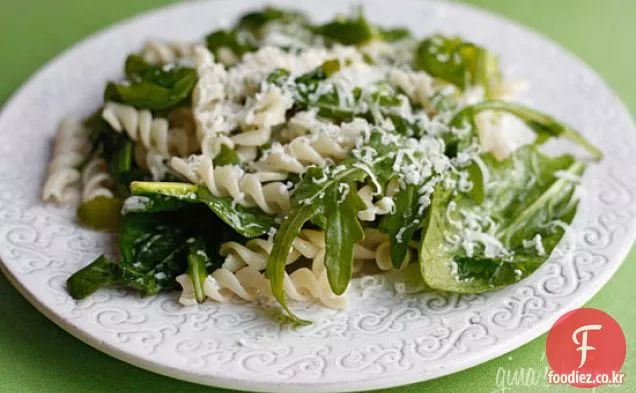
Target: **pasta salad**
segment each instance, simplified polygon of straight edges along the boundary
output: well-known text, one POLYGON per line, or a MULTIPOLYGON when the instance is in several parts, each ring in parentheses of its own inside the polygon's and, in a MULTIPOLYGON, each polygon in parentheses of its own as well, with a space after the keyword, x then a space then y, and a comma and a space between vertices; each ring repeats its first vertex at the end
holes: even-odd
POLYGON ((78 204, 77 220, 90 228, 118 232, 119 254, 100 257, 68 278, 67 287, 73 298, 83 299, 104 286, 124 286, 146 296, 181 288, 180 302, 185 305, 240 298, 246 301, 277 300, 291 321, 305 323, 290 311, 286 301, 316 301, 333 308, 343 308, 352 277, 396 270, 418 281, 420 289, 476 294, 514 284, 535 271, 550 256, 577 211, 579 181, 587 164, 571 155, 549 156, 540 151, 541 143, 554 138, 570 139, 595 160, 602 159, 599 150, 563 122, 513 101, 525 84, 503 80, 496 55, 475 43, 439 34, 416 39, 407 28, 386 28, 371 24, 359 10, 323 24, 314 23, 301 13, 269 7, 243 15, 231 28, 214 31, 199 43, 152 42, 125 59, 123 79, 106 84, 102 106, 87 119, 65 118, 58 128, 42 198, 60 204, 78 204))

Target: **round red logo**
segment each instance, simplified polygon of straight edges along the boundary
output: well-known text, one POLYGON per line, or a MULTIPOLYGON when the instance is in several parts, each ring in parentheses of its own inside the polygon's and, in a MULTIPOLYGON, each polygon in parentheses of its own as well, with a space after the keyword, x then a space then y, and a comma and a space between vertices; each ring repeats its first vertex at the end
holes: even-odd
POLYGON ((624 362, 626 351, 626 343, 624 334, 620 326, 611 316, 604 312, 593 308, 582 308, 568 312, 558 319, 549 332, 546 345, 546 356, 554 374, 548 375, 549 382, 558 383, 565 383, 578 387, 590 388, 605 384, 622 383, 622 376, 619 371, 624 362))

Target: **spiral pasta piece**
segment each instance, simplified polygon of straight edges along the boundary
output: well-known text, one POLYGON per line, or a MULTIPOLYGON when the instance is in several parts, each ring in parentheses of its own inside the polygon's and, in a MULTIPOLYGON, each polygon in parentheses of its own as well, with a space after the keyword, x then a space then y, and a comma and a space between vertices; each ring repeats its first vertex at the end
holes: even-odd
MULTIPOLYGON (((226 302, 235 296, 248 301, 254 301, 260 299, 273 299, 270 282, 263 273, 250 266, 246 266, 234 273, 224 268, 220 268, 206 278, 204 285, 204 293, 208 299, 218 302, 226 302)), ((305 302, 318 299, 324 306, 332 308, 345 308, 347 303, 346 295, 336 295, 331 292, 326 273, 316 276, 309 268, 301 268, 290 274, 285 273, 283 284, 284 292, 290 299, 301 302, 305 302)), ((192 282, 190 277, 184 274, 177 277, 177 281, 183 287, 179 302, 184 305, 192 305, 196 304, 192 282)))
MULTIPOLYGON (((250 239, 244 245, 236 242, 226 242, 221 248, 220 255, 225 257, 223 267, 228 270, 234 272, 245 266, 249 266, 259 271, 265 269, 268 259, 273 247, 273 241, 270 239, 250 239)), ((324 258, 324 251, 325 247, 324 232, 307 229, 303 229, 293 243, 292 248, 287 260, 287 265, 296 261, 302 256, 311 260, 324 258)))
POLYGON ((186 130, 182 129, 170 129, 168 120, 161 118, 153 118, 152 113, 148 110, 139 110, 131 106, 113 102, 107 102, 102 112, 102 116, 115 131, 120 132, 126 132, 129 137, 135 142, 139 142, 147 149, 151 151, 155 151, 166 157, 174 155, 187 155, 190 151, 190 139, 186 130))
POLYGON ((150 64, 161 65, 175 63, 178 61, 190 59, 194 57, 194 48, 196 44, 184 42, 172 42, 152 41, 148 41, 143 48, 140 53, 144 60, 150 64))
POLYGON ((297 113, 289 122, 288 128, 284 134, 290 140, 287 144, 274 143, 271 148, 254 166, 261 169, 300 174, 304 172, 307 166, 311 165, 324 166, 331 162, 337 162, 346 158, 348 154, 355 145, 361 134, 368 132, 370 126, 366 120, 357 118, 350 122, 343 123, 339 126, 317 120, 313 111, 297 113))
POLYGON ((186 159, 175 157, 170 161, 170 165, 174 171, 181 175, 194 184, 203 185, 207 187, 213 195, 221 197, 229 196, 237 203, 243 206, 250 207, 258 206, 262 211, 272 214, 288 211, 290 207, 289 191, 286 185, 279 181, 285 179, 284 175, 273 173, 247 173, 237 165, 229 165, 214 167, 212 159, 203 155, 194 155, 186 159))
MULTIPOLYGON (((357 257, 354 257, 353 272, 357 273, 361 272, 368 261, 374 261, 378 269, 384 272, 393 269, 390 250, 391 246, 391 242, 388 236, 375 228, 365 228, 365 239, 356 245, 356 253, 357 257)), ((411 251, 409 250, 402 264, 401 268, 406 267, 411 260, 411 251)))
POLYGON ((42 198, 46 201, 53 201, 62 204, 69 204, 76 200, 79 196, 79 192, 81 177, 79 167, 90 150, 90 144, 88 138, 88 132, 77 118, 71 117, 67 117, 61 121, 55 138, 52 158, 48 167, 46 180, 44 184, 42 198))
POLYGON ((113 180, 107 170, 107 164, 105 160, 99 157, 95 157, 88 162, 82 170, 81 176, 82 184, 82 201, 85 202, 101 196, 102 197, 113 198, 113 193, 111 189, 114 185, 113 180))
POLYGON ((277 86, 271 85, 266 91, 256 94, 252 100, 246 104, 247 109, 243 120, 241 123, 241 132, 231 136, 231 139, 235 144, 245 146, 259 146, 271 141, 272 127, 282 124, 286 122, 286 112, 293 106, 294 102, 291 92, 284 92, 277 86))

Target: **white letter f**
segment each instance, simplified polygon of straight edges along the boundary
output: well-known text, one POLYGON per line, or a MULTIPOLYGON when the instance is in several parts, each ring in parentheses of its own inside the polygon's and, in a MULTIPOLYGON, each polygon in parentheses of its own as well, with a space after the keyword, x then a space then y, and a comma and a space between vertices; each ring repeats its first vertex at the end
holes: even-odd
POLYGON ((585 364, 586 360, 586 354, 588 350, 595 350, 596 348, 592 346, 587 346, 588 330, 600 330, 602 327, 602 325, 586 325, 582 326, 575 330, 572 336, 572 339, 574 343, 581 346, 577 348, 577 351, 581 351, 581 360, 580 365, 577 367, 580 368, 585 364), (582 331, 582 343, 577 339, 577 335, 582 331))

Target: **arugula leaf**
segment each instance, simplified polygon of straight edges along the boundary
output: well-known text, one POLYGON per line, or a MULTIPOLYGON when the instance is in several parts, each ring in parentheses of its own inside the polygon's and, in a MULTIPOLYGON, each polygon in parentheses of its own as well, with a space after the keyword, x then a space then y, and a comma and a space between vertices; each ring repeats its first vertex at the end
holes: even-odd
POLYGON ((197 238, 192 238, 188 240, 189 245, 188 254, 188 266, 187 273, 190 277, 192 281, 194 289, 195 297, 198 303, 202 303, 205 299, 204 284, 207 274, 206 265, 209 259, 207 255, 205 241, 199 237, 197 238))
POLYGON ((485 196, 485 192, 484 177, 481 169, 477 163, 473 161, 465 169, 468 174, 468 178, 471 183, 472 181, 472 187, 467 194, 470 197, 476 202, 480 204, 484 201, 485 196))
POLYGON ((522 105, 509 102, 493 100, 488 100, 467 108, 462 111, 471 111, 473 116, 484 110, 496 110, 509 113, 517 117, 524 122, 537 133, 538 137, 537 143, 541 143, 551 137, 563 137, 576 143, 588 152, 597 161, 603 158, 602 152, 577 132, 565 124, 548 115, 522 105))
POLYGON ((287 304, 284 292, 284 282, 286 261, 291 249, 293 243, 305 223, 315 215, 318 210, 318 204, 307 204, 293 207, 288 216, 283 222, 275 235, 273 247, 267 262, 266 270, 266 274, 270 281, 273 295, 289 316, 293 321, 299 324, 308 324, 309 322, 298 318, 291 312, 287 304))
POLYGON ((461 89, 465 89, 474 86, 482 86, 487 93, 501 78, 497 57, 491 54, 487 50, 472 43, 464 41, 460 38, 451 38, 438 34, 422 41, 417 48, 414 61, 416 67, 434 76, 445 80, 461 89))
MULTIPOLYGON (((155 67, 149 67, 141 77, 133 75, 134 79, 139 81, 128 85, 109 82, 104 93, 104 100, 107 101, 111 100, 134 106, 138 108, 143 108, 153 110, 162 110, 171 108, 176 106, 189 97, 197 81, 197 75, 194 69, 182 67, 176 67, 166 70, 155 67)), ((138 64, 133 68, 138 72, 138 64)))
POLYGON ((379 229, 388 235, 391 241, 391 259, 393 267, 397 269, 401 267, 407 255, 410 242, 418 228, 420 228, 423 220, 423 214, 419 214, 418 204, 417 186, 410 183, 407 187, 401 190, 394 196, 395 210, 392 214, 387 215, 383 217, 379 225, 379 229))
POLYGON ((307 204, 318 204, 325 196, 328 190, 337 186, 341 183, 347 183, 364 180, 368 174, 364 170, 359 167, 351 166, 339 171, 327 172, 323 168, 315 167, 308 168, 304 175, 302 180, 298 183, 293 194, 291 202, 295 206, 301 206, 307 204))
POLYGON ((364 204, 356 193, 354 184, 348 184, 349 191, 343 201, 338 188, 332 187, 328 190, 325 198, 324 213, 326 220, 325 238, 327 238, 324 262, 330 286, 336 295, 344 293, 352 276, 352 266, 355 243, 364 239, 364 231, 357 217, 358 212, 365 208, 364 204))
POLYGON ((70 294, 74 299, 79 300, 84 299, 102 287, 115 283, 118 279, 117 266, 106 257, 102 255, 91 263, 75 273, 67 280, 67 288, 70 294))
POLYGON ((281 225, 274 238, 274 245, 268 261, 266 271, 272 286, 272 293, 291 318, 297 322, 306 323, 292 314, 287 306, 284 294, 283 284, 286 261, 291 249, 292 243, 306 222, 320 216, 325 216, 324 223, 330 239, 325 264, 332 289, 336 293, 341 293, 345 290, 351 275, 351 264, 353 256, 353 243, 347 243, 364 236, 357 218, 357 212, 363 208, 362 202, 358 199, 357 194, 348 196, 343 203, 338 203, 339 188, 341 184, 352 184, 363 180, 369 175, 362 168, 352 166, 342 166, 330 172, 323 168, 315 167, 308 168, 302 179, 297 185, 291 199, 292 209, 288 216, 281 225), (337 257, 344 257, 339 262, 337 257))
MULTIPOLYGON (((252 238, 265 235, 274 224, 274 218, 267 214, 256 208, 248 208, 234 203, 231 197, 217 197, 211 194, 207 188, 186 183, 158 182, 134 182, 130 184, 132 195, 151 197, 161 196, 165 198, 172 198, 189 203, 203 203, 209 207, 219 218, 241 235, 247 238, 252 238)), ((141 208, 142 210, 146 207, 142 204, 141 208)))
POLYGON ((429 210, 428 226, 424 232, 420 250, 420 270, 427 284, 436 289, 462 293, 479 293, 517 282, 531 273, 546 260, 565 232, 553 222, 570 223, 575 214, 577 202, 574 197, 575 184, 568 177, 582 175, 585 165, 568 155, 552 158, 542 155, 535 146, 526 146, 500 162, 490 155, 484 155, 484 162, 490 172, 490 180, 485 189, 485 200, 480 204, 470 197, 447 190, 440 183, 435 190, 429 210), (490 233, 486 235, 477 235, 488 238, 484 242, 499 242, 508 252, 489 255, 481 244, 474 244, 473 252, 468 252, 465 246, 449 243, 449 239, 466 239, 467 231, 475 233, 475 228, 456 226, 463 218, 447 210, 451 205, 464 216, 480 217, 481 222, 489 222, 490 233), (528 247, 526 243, 532 239, 542 242, 542 247, 528 247), (569 176, 557 177, 557 171, 565 171, 569 176))

